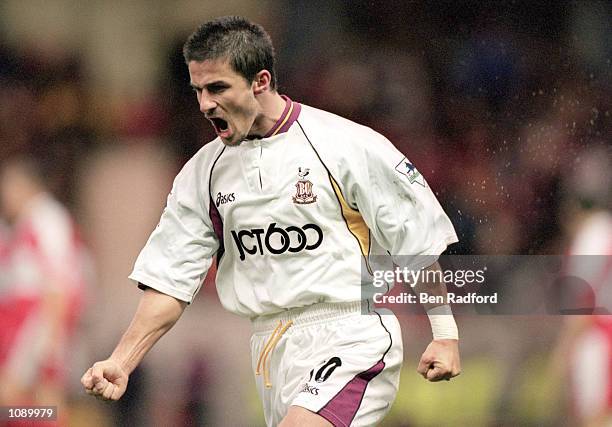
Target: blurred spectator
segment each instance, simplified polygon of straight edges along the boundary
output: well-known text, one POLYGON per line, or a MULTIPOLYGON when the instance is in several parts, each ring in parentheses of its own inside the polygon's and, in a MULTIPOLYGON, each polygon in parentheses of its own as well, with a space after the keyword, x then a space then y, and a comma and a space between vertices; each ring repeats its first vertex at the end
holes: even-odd
POLYGON ((70 370, 70 357, 71 338, 81 313, 83 295, 88 275, 89 263, 70 214, 45 188, 46 175, 40 165, 31 159, 13 158, 0 163, 0 212, 8 224, 5 243, 1 251, 0 262, 0 372, 2 383, 0 390, 0 405, 55 405, 59 407, 60 418, 66 414, 65 409, 67 374, 70 370))
POLYGON ((565 231, 568 236, 568 254, 565 265, 565 275, 580 281, 581 288, 569 289, 559 289, 573 299, 565 303, 583 308, 584 315, 566 316, 554 357, 554 366, 566 380, 569 405, 575 425, 587 427, 609 426, 612 421, 612 227, 612 213, 610 209, 611 160, 606 149, 599 149, 584 155, 575 171, 566 178, 566 226, 565 231), (575 289, 583 289, 579 295, 575 295, 575 289))

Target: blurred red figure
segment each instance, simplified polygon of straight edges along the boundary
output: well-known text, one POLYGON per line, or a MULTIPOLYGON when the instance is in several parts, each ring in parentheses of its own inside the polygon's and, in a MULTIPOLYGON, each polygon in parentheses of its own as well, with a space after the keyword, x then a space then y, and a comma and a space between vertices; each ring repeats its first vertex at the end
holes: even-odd
POLYGON ((582 167, 575 172, 568 186, 570 193, 567 210, 570 214, 567 226, 568 246, 564 275, 578 278, 588 284, 588 292, 573 296, 571 303, 592 309, 592 314, 565 316, 564 325, 555 354, 555 365, 563 370, 563 374, 568 375, 570 406, 576 425, 587 427, 603 427, 612 425, 612 213, 609 208, 610 188, 610 173, 605 152, 596 151, 586 154, 582 167))
POLYGON ((67 365, 66 361, 71 335, 80 313, 87 268, 85 252, 78 238, 75 225, 69 213, 45 188, 40 168, 33 160, 18 158, 0 164, 0 212, 5 223, 4 232, 0 236, 0 373, 3 382, 0 388, 0 405, 57 405, 61 417, 64 400, 67 365))

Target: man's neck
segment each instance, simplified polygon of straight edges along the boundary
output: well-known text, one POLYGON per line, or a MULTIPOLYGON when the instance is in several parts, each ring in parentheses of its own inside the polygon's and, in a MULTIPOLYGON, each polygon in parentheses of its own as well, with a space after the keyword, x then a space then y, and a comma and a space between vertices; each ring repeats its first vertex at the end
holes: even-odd
POLYGON ((262 94, 257 98, 261 108, 260 112, 256 118, 250 133, 252 135, 262 136, 267 134, 271 130, 282 115, 286 105, 286 101, 275 91, 271 92, 267 92, 262 94))

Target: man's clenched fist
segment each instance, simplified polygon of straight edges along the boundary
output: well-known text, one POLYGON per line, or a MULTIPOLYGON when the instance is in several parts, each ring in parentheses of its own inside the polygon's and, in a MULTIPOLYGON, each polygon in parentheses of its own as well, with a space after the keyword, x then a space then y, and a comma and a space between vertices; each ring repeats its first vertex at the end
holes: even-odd
POLYGON ((458 340, 449 339, 433 340, 428 346, 421 358, 417 370, 425 379, 433 382, 443 380, 448 380, 460 374, 461 370, 458 346, 458 340))
POLYGON ((101 399, 106 401, 110 400, 114 401, 119 400, 126 390, 128 381, 128 376, 116 361, 109 359, 108 360, 97 362, 90 368, 85 373, 82 377, 81 381, 87 393, 101 399))

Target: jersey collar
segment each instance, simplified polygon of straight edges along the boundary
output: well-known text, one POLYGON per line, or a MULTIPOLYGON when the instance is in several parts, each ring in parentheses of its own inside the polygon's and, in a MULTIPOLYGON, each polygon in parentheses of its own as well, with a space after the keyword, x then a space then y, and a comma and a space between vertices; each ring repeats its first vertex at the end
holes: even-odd
POLYGON ((291 126, 297 119, 300 113, 301 109, 301 104, 294 102, 285 95, 280 95, 286 102, 285 108, 279 119, 263 138, 267 138, 283 133, 287 132, 291 126))

